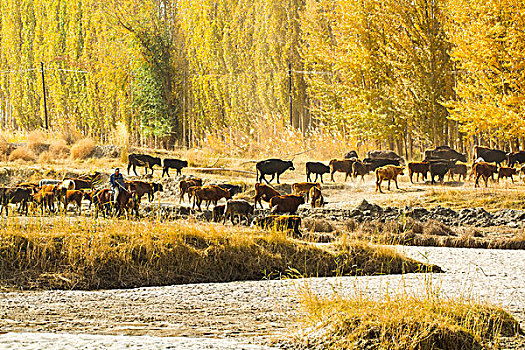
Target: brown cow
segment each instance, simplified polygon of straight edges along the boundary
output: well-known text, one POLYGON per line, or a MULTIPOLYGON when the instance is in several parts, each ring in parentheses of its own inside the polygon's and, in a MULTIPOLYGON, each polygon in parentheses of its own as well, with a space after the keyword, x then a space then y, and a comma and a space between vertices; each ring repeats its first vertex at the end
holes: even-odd
POLYGON ((64 212, 67 212, 67 208, 70 203, 72 203, 76 204, 77 208, 77 213, 81 213, 82 201, 84 197, 84 195, 83 191, 79 190, 67 190, 65 194, 66 195, 61 198, 61 200, 64 206, 64 212))
POLYGON ((44 214, 44 210, 46 207, 49 213, 55 212, 54 211, 55 193, 53 192, 48 192, 40 191, 35 194, 32 195, 33 204, 34 203, 36 203, 41 209, 42 216, 44 214))
POLYGON ((310 190, 311 206, 312 208, 323 207, 324 207, 325 203, 320 188, 316 187, 312 187, 310 190))
POLYGON ((329 162, 329 164, 331 171, 331 181, 335 183, 334 177, 334 173, 337 172, 341 172, 345 173, 345 182, 350 175, 351 177, 352 170, 352 166, 356 159, 348 159, 340 160, 334 159, 329 162))
POLYGON ((302 182, 300 183, 296 183, 292 184, 291 189, 292 187, 292 193, 298 195, 305 195, 305 198, 307 202, 309 199, 309 192, 311 188, 316 187, 319 189, 321 188, 319 183, 306 182, 302 182))
MULTIPOLYGON (((190 187, 195 186, 202 186, 202 179, 198 178, 189 178, 191 179, 181 180, 179 183, 180 196, 179 197, 179 202, 181 202, 184 200, 184 196, 187 192, 190 187)), ((191 198, 188 199, 191 200, 191 198)))
POLYGON ((488 181, 490 177, 494 182, 494 176, 498 171, 498 169, 496 165, 490 164, 486 162, 479 162, 475 164, 474 163, 472 170, 472 174, 474 174, 475 178, 475 187, 479 187, 479 178, 481 177, 484 179, 486 187, 488 187, 488 181))
POLYGON ((99 217, 97 212, 102 211, 104 218, 108 215, 110 215, 112 204, 112 193, 110 189, 101 189, 92 194, 92 202, 95 208, 95 218, 99 217))
POLYGON ((289 213, 294 214, 297 210, 300 205, 305 203, 304 197, 300 195, 285 195, 281 196, 276 196, 270 199, 270 207, 272 208, 271 213, 289 213))
POLYGON ((419 181, 419 174, 423 174, 422 175, 423 180, 426 180, 427 173, 429 172, 429 162, 425 161, 423 162, 409 162, 408 165, 408 170, 411 183, 413 183, 413 174, 416 174, 416 181, 419 181))
POLYGON ((198 188, 194 189, 194 194, 195 198, 193 208, 196 203, 200 211, 201 209, 201 205, 202 201, 207 201, 207 210, 211 202, 213 202, 214 206, 218 204, 217 203, 221 198, 230 199, 231 195, 229 191, 222 188, 216 185, 208 185, 210 186, 205 186, 198 188))
POLYGON ((149 197, 150 203, 153 195, 153 186, 149 183, 142 181, 134 180, 132 181, 125 181, 124 183, 126 187, 129 191, 133 191, 136 193, 139 203, 140 203, 142 198, 144 194, 148 194, 148 199, 149 197))
POLYGON ((363 183, 364 181, 364 176, 368 174, 372 169, 371 170, 371 165, 369 163, 365 163, 358 160, 353 163, 352 168, 353 177, 356 178, 359 176, 363 177, 362 178, 363 183))
POLYGON ((258 202, 262 209, 263 208, 261 200, 263 200, 269 203, 271 199, 272 198, 276 196, 280 196, 280 193, 272 187, 268 185, 261 183, 256 183, 255 186, 255 194, 254 198, 255 206, 256 207, 258 202))
POLYGON ((513 179, 513 175, 517 175, 517 169, 516 169, 512 167, 500 167, 498 170, 498 176, 497 180, 499 183, 500 178, 509 177, 511 178, 512 183, 514 183, 513 179))
POLYGON ((458 180, 461 180, 462 177, 464 182, 466 180, 467 172, 467 165, 463 164, 456 164, 454 167, 449 170, 449 181, 451 178, 454 182, 454 175, 458 174, 459 176, 458 180))
POLYGON ((397 176, 403 175, 404 167, 391 165, 386 165, 386 166, 375 169, 376 179, 376 192, 378 191, 381 193, 383 193, 381 189, 381 184, 383 180, 388 180, 388 190, 390 190, 390 184, 391 180, 394 180, 397 189, 399 189, 397 181, 397 176))

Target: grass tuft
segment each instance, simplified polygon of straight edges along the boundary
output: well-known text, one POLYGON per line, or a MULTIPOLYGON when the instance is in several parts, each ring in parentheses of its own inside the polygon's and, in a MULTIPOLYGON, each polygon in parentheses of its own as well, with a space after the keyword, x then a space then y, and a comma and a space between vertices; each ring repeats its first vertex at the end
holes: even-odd
POLYGON ((93 152, 95 148, 95 144, 93 140, 89 138, 85 138, 76 142, 71 148, 71 157, 74 159, 85 159, 89 157, 93 152))
POLYGON ((8 159, 11 161, 21 160, 29 162, 30 161, 35 161, 36 157, 34 153, 29 149, 26 147, 19 147, 11 152, 8 159))

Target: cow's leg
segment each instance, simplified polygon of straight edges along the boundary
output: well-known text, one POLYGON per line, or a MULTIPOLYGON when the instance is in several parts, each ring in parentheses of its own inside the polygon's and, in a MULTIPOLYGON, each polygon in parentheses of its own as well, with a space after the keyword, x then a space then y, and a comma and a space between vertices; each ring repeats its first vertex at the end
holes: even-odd
POLYGON ((334 182, 335 182, 334 177, 334 171, 331 171, 331 181, 334 182))
MULTIPOLYGON (((413 183, 413 172, 411 171, 409 171, 409 175, 411 183, 413 183)), ((418 178, 418 175, 416 172, 416 182, 418 178)))
POLYGON ((312 181, 310 179, 310 174, 307 170, 306 175, 306 181, 308 182, 312 181))
POLYGON ((272 182, 273 181, 275 177, 275 173, 272 173, 272 176, 269 182, 267 181, 268 184, 272 182))
POLYGON ((511 175, 510 177, 513 184, 514 184, 513 176, 511 175))
POLYGON ((177 176, 181 176, 182 174, 181 170, 183 170, 178 168, 176 169, 177 171, 177 176))
POLYGON ((132 166, 133 171, 136 177, 137 176, 138 176, 137 172, 136 171, 136 166, 134 163, 132 166))
POLYGON ((392 180, 388 179, 388 186, 387 187, 390 192, 390 185, 391 181, 392 180))
POLYGON ((169 178, 168 170, 167 166, 166 168, 165 166, 163 169, 162 176, 160 177, 164 177, 165 173, 169 178))
POLYGON ((131 161, 129 164, 128 162, 127 170, 129 176, 130 173, 130 169, 132 165, 131 161))

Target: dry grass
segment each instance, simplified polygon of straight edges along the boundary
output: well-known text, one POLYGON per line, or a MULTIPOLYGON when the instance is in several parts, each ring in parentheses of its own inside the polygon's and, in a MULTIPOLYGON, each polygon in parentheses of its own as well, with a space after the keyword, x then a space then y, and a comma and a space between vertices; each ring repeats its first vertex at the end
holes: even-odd
POLYGON ((50 151, 52 155, 53 159, 65 159, 69 157, 71 151, 66 141, 62 139, 58 139, 51 142, 50 147, 50 151))
POLYGON ((202 282, 221 282, 239 280, 256 280, 264 278, 277 278, 293 271, 309 276, 329 276, 345 274, 370 274, 426 271, 430 267, 399 255, 393 250, 364 243, 347 241, 327 249, 290 239, 280 232, 266 232, 245 228, 177 221, 173 223, 114 221, 98 221, 83 219, 71 221, 61 217, 51 220, 47 218, 8 219, 0 224, 0 273, 3 285, 21 288, 68 288, 82 289, 115 288, 202 282))
POLYGON ((26 144, 28 149, 37 155, 41 153, 49 150, 49 144, 45 134, 41 131, 32 131, 27 137, 27 142, 26 144))
POLYGON ((93 152, 95 147, 95 144, 93 140, 89 138, 85 138, 76 142, 71 148, 71 155, 72 159, 85 159, 89 157, 93 152))
POLYGON ((29 162, 30 161, 35 161, 36 157, 34 153, 29 149, 26 147, 19 147, 11 152, 8 158, 9 161, 12 161, 21 160, 29 162))
POLYGON ((439 297, 435 291, 421 296, 409 295, 405 291, 399 295, 391 296, 387 295, 379 300, 368 297, 361 294, 347 300, 336 296, 329 299, 324 299, 310 293, 304 295, 302 302, 307 314, 301 328, 306 329, 305 334, 298 336, 296 345, 301 345, 303 349, 412 349, 425 350, 442 349, 447 350, 497 348, 500 336, 514 336, 520 332, 519 323, 501 308, 480 304, 468 299, 447 299, 439 297))
POLYGON ((344 224, 344 229, 345 233, 343 237, 348 236, 348 239, 367 241, 377 244, 398 245, 427 246, 443 247, 501 249, 525 249, 525 236, 523 233, 508 237, 495 235, 486 237, 474 228, 468 228, 454 229, 440 222, 433 220, 429 220, 425 223, 409 218, 401 218, 401 219, 384 222, 378 221, 368 221, 360 224, 353 220, 347 220, 344 224))

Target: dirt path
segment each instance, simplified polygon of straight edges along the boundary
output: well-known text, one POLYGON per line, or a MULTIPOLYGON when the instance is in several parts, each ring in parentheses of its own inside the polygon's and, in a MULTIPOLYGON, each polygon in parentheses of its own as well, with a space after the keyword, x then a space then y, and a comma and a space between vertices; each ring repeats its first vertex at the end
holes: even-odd
MULTIPOLYGON (((402 290, 423 292, 429 288, 438 289, 442 295, 453 297, 468 295, 506 307, 525 326, 525 263, 523 251, 412 247, 398 247, 408 255, 420 260, 425 260, 441 266, 448 273, 432 275, 420 275, 326 278, 274 281, 256 281, 143 288, 128 290, 78 291, 0 292, 0 329, 5 332, 39 332, 43 334, 60 332, 105 335, 138 335, 184 337, 231 338, 239 341, 262 343, 274 336, 286 334, 296 314, 298 295, 303 288, 308 287, 314 292, 326 295, 337 291, 342 294, 364 293, 381 296, 387 289, 391 294, 402 290)), ((14 333, 0 335, 0 348, 15 344, 14 333)), ((520 339, 512 348, 525 348, 520 339)))

